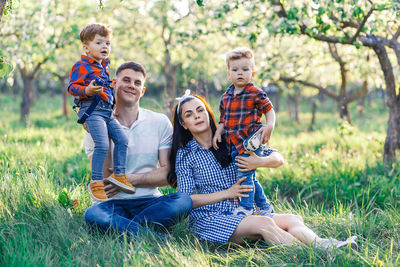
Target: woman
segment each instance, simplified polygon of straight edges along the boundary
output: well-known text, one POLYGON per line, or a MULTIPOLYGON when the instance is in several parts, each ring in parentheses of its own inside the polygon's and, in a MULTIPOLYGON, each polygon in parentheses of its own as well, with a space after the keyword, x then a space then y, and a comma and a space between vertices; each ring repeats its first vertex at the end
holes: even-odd
MULTIPOLYGON (((254 240, 262 239, 268 242, 290 246, 300 241, 309 246, 317 246, 329 249, 336 247, 342 247, 349 244, 356 248, 355 236, 345 241, 339 241, 332 238, 328 239, 321 238, 305 225, 300 216, 291 214, 276 214, 272 213, 268 216, 257 216, 233 215, 232 211, 239 205, 236 200, 240 197, 247 197, 242 193, 252 191, 250 186, 241 184, 244 178, 237 180, 234 166, 229 157, 224 151, 215 151, 212 147, 212 139, 216 129, 215 119, 209 105, 199 96, 192 95, 181 98, 174 111, 174 127, 171 159, 171 170, 168 177, 170 184, 177 186, 179 191, 190 195, 193 202, 193 209, 190 215, 190 227, 198 235, 199 239, 219 243, 232 242, 242 244, 245 237, 254 240)), ((268 157, 259 157, 252 153, 248 158, 238 157, 237 164, 243 172, 260 167, 278 167, 283 163, 283 159, 278 152, 272 152, 268 157)))

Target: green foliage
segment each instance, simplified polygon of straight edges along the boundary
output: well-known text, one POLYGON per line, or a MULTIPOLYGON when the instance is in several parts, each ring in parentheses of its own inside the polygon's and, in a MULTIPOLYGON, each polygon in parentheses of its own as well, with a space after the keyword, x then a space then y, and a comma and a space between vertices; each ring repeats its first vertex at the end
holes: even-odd
POLYGON ((8 59, 3 56, 1 50, 0 52, 0 77, 2 77, 2 78, 9 75, 13 69, 12 65, 11 63, 6 60, 8 59))
POLYGON ((202 6, 204 6, 204 0, 196 0, 197 5, 201 7, 202 6))
MULTIPOLYGON (((82 148, 83 131, 73 118, 64 119, 59 109, 61 100, 45 96, 37 101, 47 101, 45 105, 33 109, 28 128, 24 128, 15 113, 18 109, 18 102, 12 96, 2 95, 0 115, 4 119, 0 121, 0 233, 0 266, 37 266, 94 265, 158 266, 273 265, 300 265, 339 266, 376 265, 395 266, 399 265, 400 245, 400 235, 398 231, 400 212, 398 205, 400 171, 398 166, 385 166, 381 164, 380 147, 384 137, 384 118, 377 102, 371 105, 364 119, 354 117, 355 126, 337 122, 327 102, 320 106, 317 116, 316 131, 311 133, 304 132, 307 122, 294 125, 285 113, 278 113, 278 123, 272 139, 273 144, 284 156, 287 162, 285 166, 270 171, 259 170, 259 178, 276 211, 301 215, 307 224, 320 235, 343 239, 351 235, 359 236, 359 251, 343 250, 331 252, 310 248, 273 246, 262 242, 254 243, 249 242, 242 246, 229 244, 219 245, 199 241, 187 228, 187 219, 169 230, 176 240, 159 240, 149 236, 133 237, 111 231, 103 233, 86 225, 83 218, 84 211, 92 203, 85 184, 89 181, 89 162, 82 148)), ((145 96, 143 106, 157 107, 157 103, 145 96)), ((309 111, 304 107, 304 122, 309 118, 309 111)), ((170 187, 165 187, 162 192, 174 192, 170 187)), ((212 99, 213 107, 218 105, 217 99, 212 99)))

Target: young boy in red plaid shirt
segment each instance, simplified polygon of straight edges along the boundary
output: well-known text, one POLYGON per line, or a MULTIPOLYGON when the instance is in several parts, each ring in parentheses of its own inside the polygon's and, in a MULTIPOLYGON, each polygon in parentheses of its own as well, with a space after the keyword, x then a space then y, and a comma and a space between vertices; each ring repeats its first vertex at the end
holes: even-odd
POLYGON ((109 136, 115 144, 113 157, 114 159, 114 174, 106 180, 117 186, 122 190, 129 193, 135 193, 135 188, 130 184, 125 175, 125 169, 128 140, 126 134, 112 115, 113 111, 114 97, 108 66, 110 61, 108 57, 111 49, 111 31, 110 27, 103 24, 87 24, 80 33, 80 38, 83 45, 86 55, 82 55, 80 60, 73 65, 70 77, 70 82, 68 88, 68 92, 75 97, 74 101, 76 105, 80 107, 78 114, 80 119, 77 122, 86 124, 95 144, 91 165, 91 181, 88 186, 91 195, 94 200, 102 202, 108 200, 104 190, 103 175, 103 167, 109 147, 109 136))
MULTIPOLYGON (((223 133, 230 147, 230 154, 236 164, 236 156, 248 157, 252 150, 258 156, 269 156, 274 150, 263 145, 269 142, 275 123, 275 113, 269 100, 265 92, 253 85, 251 81, 255 74, 254 69, 254 59, 253 52, 244 46, 233 50, 226 55, 226 61, 228 69, 228 76, 232 84, 223 95, 220 102, 220 121, 213 139, 213 147, 218 150, 217 142, 220 142, 223 133), (263 113, 266 118, 266 124, 262 126, 261 119, 263 113)), ((249 196, 241 198, 240 205, 234 212, 234 214, 250 215, 255 214, 272 217, 272 207, 265 196, 262 188, 256 179, 255 170, 252 170, 243 172, 238 169, 238 178, 247 177, 242 183, 242 185, 251 185, 254 191, 247 193, 242 193, 249 196), (253 212, 255 203, 257 211, 253 212)))

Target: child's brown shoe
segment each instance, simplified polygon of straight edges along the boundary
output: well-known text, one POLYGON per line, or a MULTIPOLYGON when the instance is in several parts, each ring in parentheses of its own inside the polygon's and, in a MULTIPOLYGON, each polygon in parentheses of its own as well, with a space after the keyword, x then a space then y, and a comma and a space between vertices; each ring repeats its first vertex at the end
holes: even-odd
POLYGON ((110 177, 107 178, 108 181, 119 188, 123 191, 127 193, 131 193, 132 194, 136 192, 136 188, 129 182, 126 176, 127 175, 117 175, 113 173, 110 177))
POLYGON ((103 181, 99 180, 93 180, 89 183, 88 188, 90 193, 93 200, 101 202, 103 202, 107 200, 107 196, 104 190, 104 185, 103 181))

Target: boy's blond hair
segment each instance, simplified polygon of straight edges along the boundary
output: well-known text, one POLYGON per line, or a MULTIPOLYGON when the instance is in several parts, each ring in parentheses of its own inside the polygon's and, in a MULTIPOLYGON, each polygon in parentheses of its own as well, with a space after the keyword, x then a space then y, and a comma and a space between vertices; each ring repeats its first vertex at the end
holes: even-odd
POLYGON ((82 43, 86 43, 93 40, 94 39, 96 34, 97 34, 103 37, 107 37, 111 36, 112 32, 111 27, 112 26, 99 23, 93 23, 85 26, 80 33, 80 39, 82 43))
POLYGON ((230 61, 239 59, 244 58, 250 59, 253 68, 253 70, 255 65, 254 60, 254 55, 252 50, 246 47, 240 47, 236 48, 226 54, 226 63, 229 69, 230 65, 229 66, 230 61))

